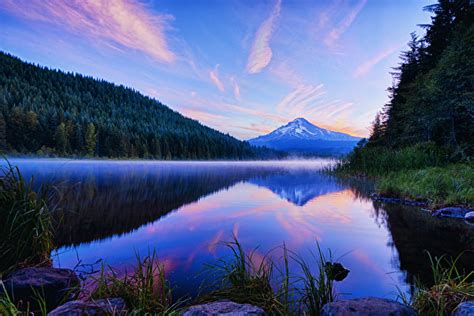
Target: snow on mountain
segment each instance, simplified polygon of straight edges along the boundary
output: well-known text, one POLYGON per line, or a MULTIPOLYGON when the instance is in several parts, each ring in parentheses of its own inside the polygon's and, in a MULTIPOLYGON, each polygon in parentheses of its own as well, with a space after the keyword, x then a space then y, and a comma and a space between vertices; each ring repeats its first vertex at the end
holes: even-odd
POLYGON ((322 154, 343 154, 350 151, 360 139, 360 138, 343 133, 328 130, 314 125, 303 118, 298 118, 285 125, 280 127, 272 132, 249 140, 249 143, 256 146, 263 146, 280 150, 322 154))
POLYGON ((358 140, 359 138, 348 135, 343 133, 331 131, 314 125, 309 122, 303 118, 298 118, 266 135, 260 136, 248 141, 258 140, 273 140, 293 138, 300 139, 306 139, 338 141, 345 141, 358 140))

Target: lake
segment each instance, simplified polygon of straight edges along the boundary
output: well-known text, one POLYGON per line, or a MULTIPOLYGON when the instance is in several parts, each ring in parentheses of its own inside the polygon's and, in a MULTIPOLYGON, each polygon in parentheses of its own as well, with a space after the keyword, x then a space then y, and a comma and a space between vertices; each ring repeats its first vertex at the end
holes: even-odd
MULTIPOLYGON (((170 279, 178 295, 195 295, 204 279, 203 267, 230 253, 221 241, 231 241, 234 234, 247 250, 255 249, 255 258, 262 258, 267 252, 284 243, 290 249, 310 261, 318 243, 324 251, 330 249, 333 257, 350 270, 348 278, 336 284, 336 288, 341 297, 374 296, 396 298, 399 289, 409 294, 415 275, 424 280, 430 279, 427 251, 435 255, 446 254, 455 255, 467 249, 474 249, 474 230, 462 221, 432 218, 430 214, 417 208, 375 203, 369 197, 372 187, 369 182, 339 179, 320 171, 333 162, 329 160, 247 162, 175 162, 42 159, 11 159, 11 164, 19 166, 24 176, 34 178, 36 186, 52 183, 57 189, 60 202, 61 225, 56 234, 56 244, 59 248, 52 254, 55 266, 73 268, 80 264, 85 267, 101 260, 122 271, 133 268, 136 253, 144 256, 154 250, 165 265, 170 279)), ((469 253, 460 260, 463 268, 474 270, 474 256, 469 253)), ((275 249, 271 255, 278 257, 281 249, 275 249)))

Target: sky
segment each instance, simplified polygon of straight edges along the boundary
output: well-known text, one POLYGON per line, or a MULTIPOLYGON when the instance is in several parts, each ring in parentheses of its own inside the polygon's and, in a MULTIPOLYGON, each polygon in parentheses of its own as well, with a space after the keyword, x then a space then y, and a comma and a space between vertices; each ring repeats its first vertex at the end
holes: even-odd
POLYGON ((392 84, 391 69, 398 64, 400 52, 406 49, 411 32, 424 33, 418 24, 430 23, 430 14, 421 9, 435 0, 148 0, 0 0, 0 50, 15 55, 26 61, 69 72, 75 72, 127 86, 156 99, 173 109, 206 125, 241 139, 247 139, 269 132, 295 118, 302 117, 321 127, 358 136, 368 136, 375 115, 388 100, 387 88, 392 84))

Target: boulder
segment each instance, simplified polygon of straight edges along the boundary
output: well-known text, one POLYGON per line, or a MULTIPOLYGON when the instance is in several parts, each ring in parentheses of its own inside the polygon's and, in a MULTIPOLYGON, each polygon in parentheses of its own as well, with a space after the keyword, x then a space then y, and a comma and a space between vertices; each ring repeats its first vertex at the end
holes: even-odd
POLYGON ((432 215, 435 216, 439 217, 460 218, 464 218, 465 216, 470 210, 466 208, 458 207, 446 207, 433 211, 432 215))
POLYGON ((18 270, 8 275, 3 281, 6 290, 13 302, 23 308, 29 308, 35 311, 38 307, 38 295, 45 301, 48 310, 52 309, 64 302, 75 298, 79 291, 80 282, 77 276, 72 270, 66 269, 61 269, 49 267, 38 267, 36 268, 26 268, 18 270))
POLYGON ((408 306, 392 300, 380 298, 366 297, 368 298, 363 298, 347 300, 343 300, 330 303, 324 305, 320 315, 324 316, 414 316, 418 315, 417 312, 408 306))
POLYGON ((183 316, 196 316, 219 315, 230 315, 234 316, 257 315, 265 315, 265 312, 259 307, 254 306, 249 304, 240 304, 230 301, 219 301, 215 302, 199 305, 192 306, 186 310, 183 314, 183 316))
POLYGON ((471 302, 464 302, 459 304, 453 312, 452 316, 470 316, 474 315, 474 301, 469 301, 471 302))
POLYGON ((469 223, 473 223, 474 225, 474 211, 469 211, 471 212, 466 213, 464 217, 465 221, 467 221, 469 223))
POLYGON ((117 315, 127 315, 127 307, 125 301, 121 298, 111 298, 109 299, 103 299, 92 301, 79 301, 81 300, 70 301, 65 304, 58 307, 49 313, 48 312, 48 316, 74 316, 89 315, 94 316, 117 315))

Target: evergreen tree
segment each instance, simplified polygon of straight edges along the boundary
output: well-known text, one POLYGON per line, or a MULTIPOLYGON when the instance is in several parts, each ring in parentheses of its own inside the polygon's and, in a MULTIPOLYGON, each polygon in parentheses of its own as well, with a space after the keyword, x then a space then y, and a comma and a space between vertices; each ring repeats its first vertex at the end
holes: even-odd
POLYGON ((0 152, 2 152, 6 150, 7 149, 6 132, 6 123, 4 117, 2 113, 0 113, 0 152))
POLYGON ((68 146, 68 140, 66 131, 66 127, 64 123, 60 123, 57 128, 54 136, 56 145, 56 149, 57 149, 59 153, 65 153, 68 146))
POLYGON ((88 155, 93 156, 95 152, 96 148, 96 136, 97 138, 95 127, 93 123, 89 123, 87 126, 85 140, 87 152, 88 155))

